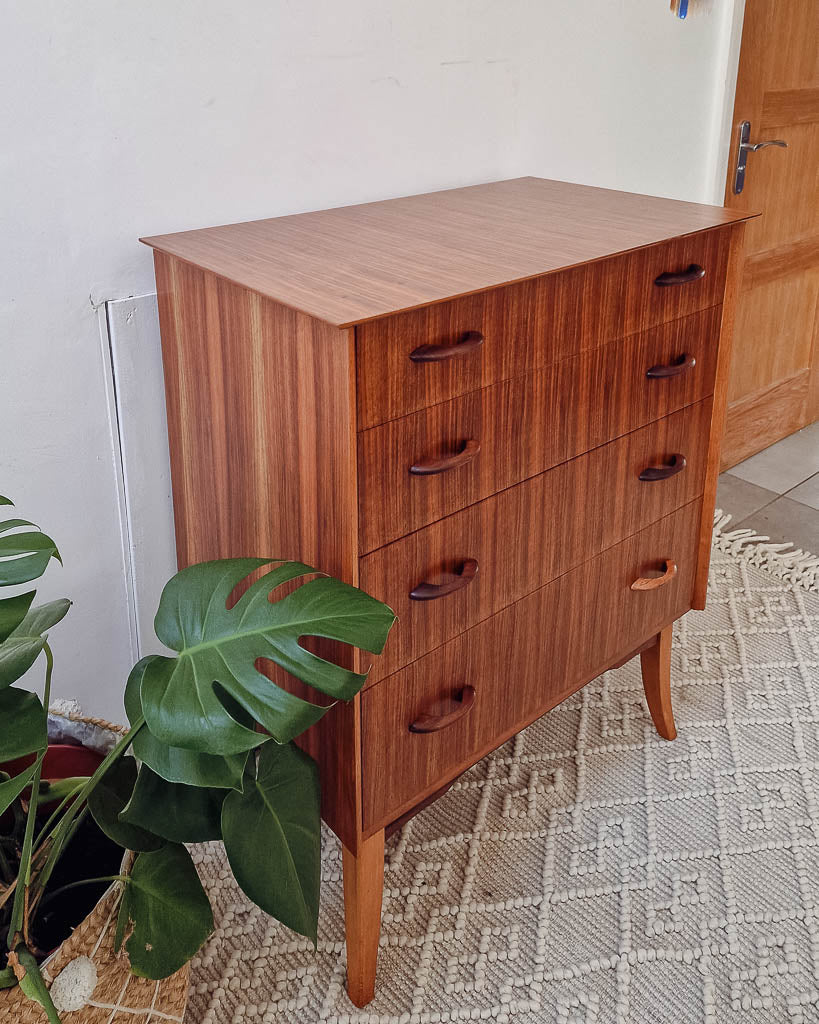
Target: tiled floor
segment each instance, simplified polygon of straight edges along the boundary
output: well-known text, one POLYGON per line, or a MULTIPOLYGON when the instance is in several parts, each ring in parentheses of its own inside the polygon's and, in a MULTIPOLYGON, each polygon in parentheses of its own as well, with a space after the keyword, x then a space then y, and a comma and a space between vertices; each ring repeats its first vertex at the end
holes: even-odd
POLYGON ((717 506, 732 515, 733 520, 729 528, 750 528, 774 541, 792 541, 796 547, 819 554, 819 420, 810 426, 786 438, 720 475, 717 496, 717 506))

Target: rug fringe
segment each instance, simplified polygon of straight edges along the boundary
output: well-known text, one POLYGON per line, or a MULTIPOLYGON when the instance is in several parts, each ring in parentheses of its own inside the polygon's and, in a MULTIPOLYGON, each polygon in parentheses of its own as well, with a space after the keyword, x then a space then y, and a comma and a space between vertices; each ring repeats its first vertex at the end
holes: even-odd
POLYGON ((730 522, 733 516, 716 508, 714 515, 713 545, 718 551, 742 558, 752 565, 764 568, 783 579, 799 585, 812 592, 819 593, 819 556, 795 547, 792 542, 772 543, 768 536, 757 534, 751 529, 736 529, 727 533, 725 528, 730 522))

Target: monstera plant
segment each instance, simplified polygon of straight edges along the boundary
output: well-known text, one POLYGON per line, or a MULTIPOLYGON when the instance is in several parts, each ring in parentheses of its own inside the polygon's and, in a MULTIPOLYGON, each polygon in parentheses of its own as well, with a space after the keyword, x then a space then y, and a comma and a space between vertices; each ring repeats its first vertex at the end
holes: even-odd
MULTIPOLYGON (((24 759, 21 771, 0 773, 0 937, 5 936, 8 962, 0 971, 0 988, 19 984, 26 995, 42 1004, 50 1020, 59 1020, 39 971, 35 936, 37 916, 54 896, 54 872, 88 814, 110 840, 136 855, 122 873, 101 878, 81 877, 60 885, 59 889, 119 879, 124 887, 117 920, 117 948, 124 943, 134 973, 154 980, 167 977, 188 961, 213 930, 212 912, 185 843, 221 840, 238 884, 255 904, 294 930, 316 942, 320 872, 319 788, 316 764, 291 741, 325 714, 332 702, 311 703, 284 690, 259 670, 259 660, 272 662, 334 700, 348 700, 356 694, 366 678, 306 650, 300 640, 319 636, 380 654, 394 619, 393 611, 361 591, 298 562, 245 558, 202 563, 182 570, 164 587, 155 621, 156 636, 175 656, 150 655, 133 666, 124 691, 130 728, 91 775, 49 782, 42 777, 54 661, 47 633, 69 611, 68 599, 35 606, 31 588, 0 600, 0 766, 24 759), (43 656, 44 662, 42 697, 15 684, 43 656)), ((0 587, 21 587, 40 577, 59 554, 54 542, 29 521, 11 518, 0 523, 0 587)))

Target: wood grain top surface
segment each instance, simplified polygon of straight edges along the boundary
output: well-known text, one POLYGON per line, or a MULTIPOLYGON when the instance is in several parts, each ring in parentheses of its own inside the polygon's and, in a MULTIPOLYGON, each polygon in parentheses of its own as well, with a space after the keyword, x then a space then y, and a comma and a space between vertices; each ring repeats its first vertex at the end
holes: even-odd
POLYGON ((748 218, 746 212, 536 178, 527 177, 385 201, 144 238, 146 244, 333 325, 343 327, 563 269, 748 218))

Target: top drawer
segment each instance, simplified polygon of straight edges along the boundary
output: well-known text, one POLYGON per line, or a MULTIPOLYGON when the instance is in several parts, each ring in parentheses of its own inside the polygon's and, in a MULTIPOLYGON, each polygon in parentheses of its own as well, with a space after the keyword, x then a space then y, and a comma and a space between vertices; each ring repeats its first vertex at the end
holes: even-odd
POLYGON ((712 230, 572 269, 363 324, 356 328, 358 426, 361 430, 543 366, 615 339, 722 302, 728 251, 728 230, 712 230))

